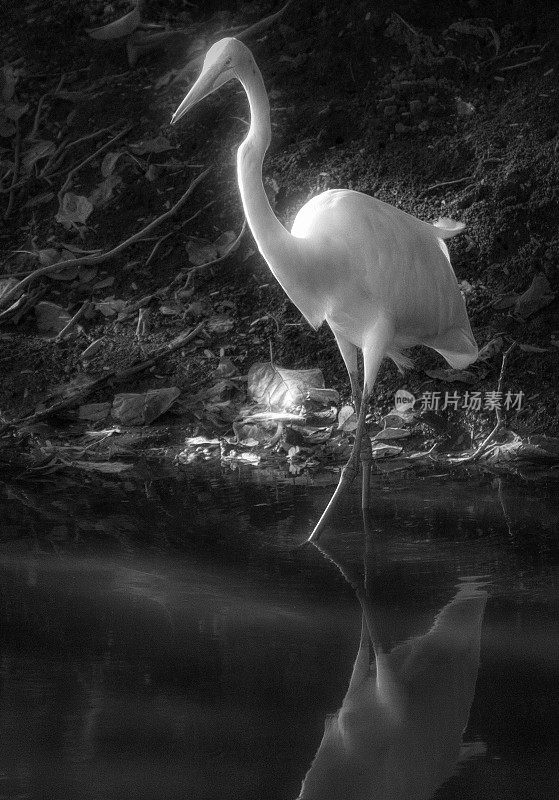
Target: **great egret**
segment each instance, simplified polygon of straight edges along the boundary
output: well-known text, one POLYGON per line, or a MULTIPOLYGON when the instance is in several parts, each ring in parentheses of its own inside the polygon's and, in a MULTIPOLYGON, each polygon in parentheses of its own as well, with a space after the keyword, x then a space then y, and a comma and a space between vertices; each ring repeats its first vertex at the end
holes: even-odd
POLYGON ((473 583, 462 585, 454 598, 438 614, 430 630, 385 652, 376 637, 373 607, 362 593, 359 598, 362 608, 362 627, 359 648, 348 688, 340 710, 327 718, 321 743, 304 781, 298 800, 427 800, 452 773, 461 753, 462 735, 467 723, 473 699, 479 665, 481 629, 487 594, 480 586, 473 583), (371 645, 375 659, 371 665, 371 645))
POLYGON ((330 519, 337 500, 358 472, 363 440, 363 506, 367 506, 371 453, 370 438, 363 436, 367 406, 382 358, 389 356, 400 368, 412 363, 401 351, 419 343, 437 350, 454 368, 464 368, 477 358, 477 348, 444 240, 462 231, 464 225, 445 218, 431 225, 375 198, 353 190, 336 189, 323 192, 306 203, 297 214, 290 234, 276 217, 268 201, 262 182, 262 163, 271 138, 270 107, 262 76, 248 47, 234 38, 224 38, 208 49, 200 75, 171 118, 173 124, 202 99, 235 77, 242 83, 248 97, 251 115, 250 130, 237 152, 238 181, 245 215, 261 254, 292 302, 316 330, 325 320, 331 328, 348 371, 358 419, 353 449, 331 500, 308 541, 316 540, 330 519), (361 392, 358 374, 358 349, 363 353, 364 380, 361 392))

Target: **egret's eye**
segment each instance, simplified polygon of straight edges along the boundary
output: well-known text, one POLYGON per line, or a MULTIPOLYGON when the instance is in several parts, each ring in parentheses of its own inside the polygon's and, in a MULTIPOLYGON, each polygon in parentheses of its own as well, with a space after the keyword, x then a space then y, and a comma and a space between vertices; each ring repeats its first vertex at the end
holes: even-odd
POLYGON ((230 67, 232 64, 232 58, 230 57, 226 59, 225 64, 226 67, 230 67))

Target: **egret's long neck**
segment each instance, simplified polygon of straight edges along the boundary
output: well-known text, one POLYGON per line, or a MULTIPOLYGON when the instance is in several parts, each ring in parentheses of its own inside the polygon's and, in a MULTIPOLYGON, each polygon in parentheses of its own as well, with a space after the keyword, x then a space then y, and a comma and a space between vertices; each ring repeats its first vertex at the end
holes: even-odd
POLYGON ((243 207, 249 225, 260 251, 280 281, 281 268, 289 262, 288 253, 292 250, 294 237, 288 232, 274 214, 264 190, 262 179, 262 168, 263 160, 271 138, 270 111, 269 102, 261 74, 254 62, 240 79, 249 99, 251 118, 250 129, 248 135, 239 148, 237 155, 238 178, 243 207))

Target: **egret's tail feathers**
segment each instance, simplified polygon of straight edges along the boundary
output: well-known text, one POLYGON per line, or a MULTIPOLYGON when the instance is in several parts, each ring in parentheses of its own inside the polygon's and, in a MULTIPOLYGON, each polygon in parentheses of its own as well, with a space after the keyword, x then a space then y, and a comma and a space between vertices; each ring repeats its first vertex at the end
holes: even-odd
POLYGON ((440 353, 454 369, 464 369, 474 362, 478 356, 478 347, 470 332, 467 332, 460 328, 452 328, 439 335, 425 344, 440 353))
POLYGON ((434 222, 433 225, 437 230, 437 236, 443 239, 448 239, 464 231, 466 227, 464 223, 453 220, 449 218, 443 217, 434 222))

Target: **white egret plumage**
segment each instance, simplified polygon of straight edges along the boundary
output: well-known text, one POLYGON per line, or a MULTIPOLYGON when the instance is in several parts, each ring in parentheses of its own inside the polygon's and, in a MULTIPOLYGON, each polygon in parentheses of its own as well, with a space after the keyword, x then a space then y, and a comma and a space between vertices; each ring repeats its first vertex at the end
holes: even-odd
POLYGON ((353 449, 336 490, 309 539, 316 539, 329 521, 338 498, 357 473, 363 441, 363 498, 366 506, 370 466, 370 439, 364 435, 366 410, 381 361, 386 355, 401 367, 411 363, 402 351, 414 345, 425 345, 439 352, 452 367, 464 368, 476 359, 478 353, 465 307, 444 240, 461 232, 465 226, 447 219, 430 224, 364 193, 342 189, 328 190, 308 201, 297 215, 290 233, 275 216, 262 185, 262 163, 271 138, 270 107, 262 76, 249 49, 235 38, 225 38, 213 45, 206 55, 200 75, 173 115, 174 123, 197 103, 231 79, 238 78, 247 93, 251 115, 250 128, 237 153, 238 181, 245 215, 260 252, 283 289, 314 329, 326 321, 332 330, 350 377, 353 398, 359 414, 353 449), (358 375, 358 350, 363 354, 364 381, 362 391, 358 375))

